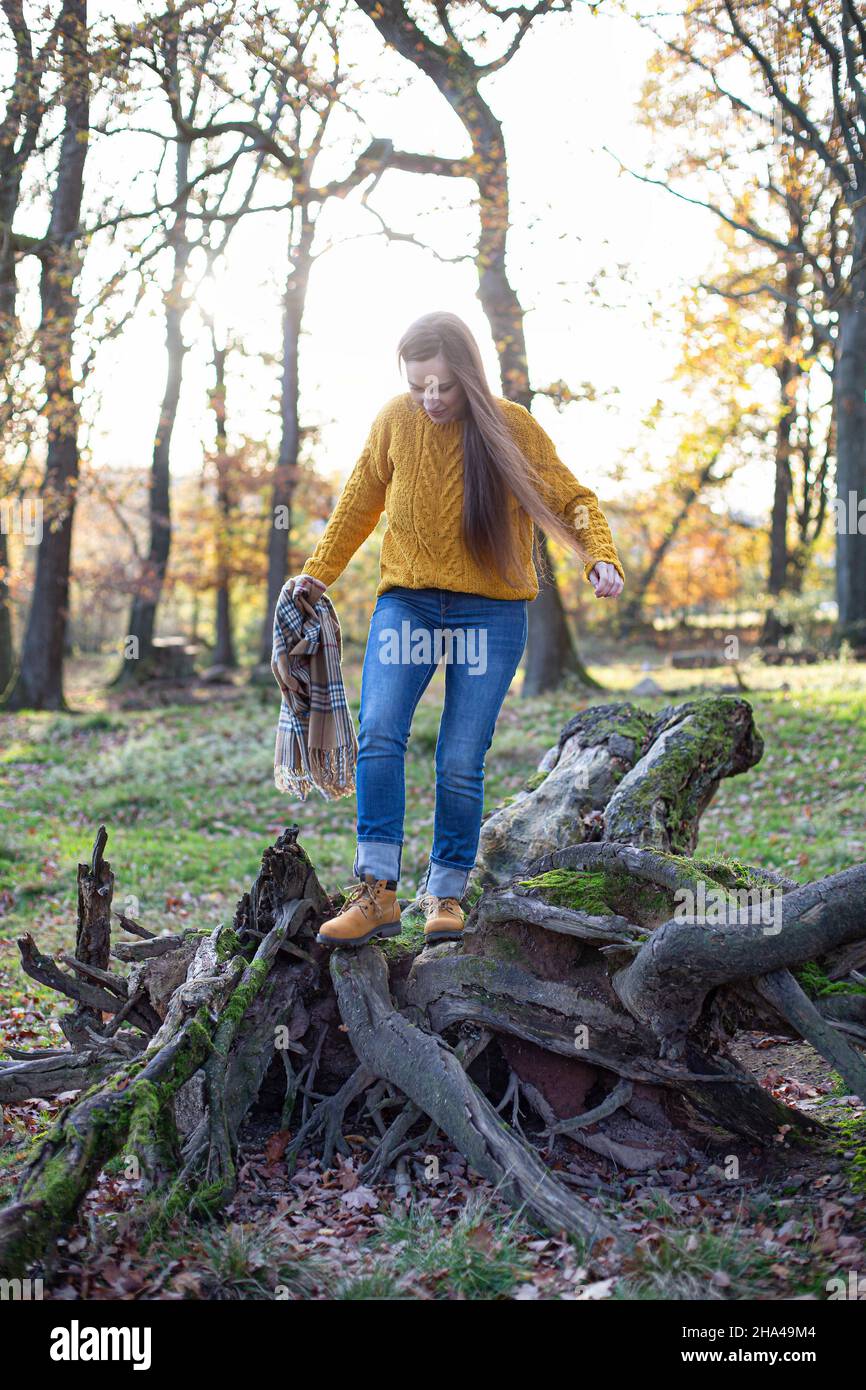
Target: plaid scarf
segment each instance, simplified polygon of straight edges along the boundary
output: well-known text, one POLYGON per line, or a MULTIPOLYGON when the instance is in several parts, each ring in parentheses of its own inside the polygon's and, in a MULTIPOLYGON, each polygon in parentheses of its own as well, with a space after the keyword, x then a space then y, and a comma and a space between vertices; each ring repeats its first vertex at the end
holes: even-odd
POLYGON ((324 592, 313 606, 304 594, 293 599, 294 579, 290 579, 283 587, 275 610, 271 667, 282 694, 275 749, 274 778, 277 787, 305 800, 312 785, 317 786, 326 801, 353 794, 355 787, 357 740, 342 681, 341 664, 342 645, 340 626, 332 602, 324 592))

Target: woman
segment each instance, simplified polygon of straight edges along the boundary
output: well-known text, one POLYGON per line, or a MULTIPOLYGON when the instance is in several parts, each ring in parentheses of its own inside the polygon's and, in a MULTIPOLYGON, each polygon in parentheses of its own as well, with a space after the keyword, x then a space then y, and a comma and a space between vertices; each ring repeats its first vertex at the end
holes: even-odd
POLYGON ((404 757, 415 709, 443 654, 446 661, 445 696, 435 755, 435 813, 433 847, 424 883, 425 941, 459 939, 465 923, 461 903, 478 846, 483 807, 484 763, 501 707, 526 645, 528 604, 540 589, 533 561, 533 523, 578 553, 598 598, 617 598, 623 587, 624 574, 608 526, 594 493, 581 485, 560 460, 551 439, 524 406, 491 394, 476 341, 467 326, 452 313, 434 312, 415 320, 398 344, 398 362, 405 365, 409 390, 389 400, 376 416, 361 455, 298 582, 314 603, 338 577, 385 510, 388 522, 381 547, 380 578, 363 663, 356 772, 357 846, 352 872, 358 877, 339 914, 323 923, 317 940, 329 945, 358 946, 377 936, 394 936, 401 932, 397 885, 400 876, 405 805, 404 757))

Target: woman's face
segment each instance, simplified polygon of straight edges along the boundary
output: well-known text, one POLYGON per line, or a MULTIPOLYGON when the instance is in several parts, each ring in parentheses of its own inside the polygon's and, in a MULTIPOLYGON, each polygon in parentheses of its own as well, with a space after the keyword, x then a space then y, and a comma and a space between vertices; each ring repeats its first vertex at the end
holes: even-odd
POLYGON ((451 371, 446 358, 441 353, 426 360, 408 359, 406 365, 409 391, 413 399, 425 409, 430 419, 441 424, 464 416, 467 400, 464 390, 451 371))

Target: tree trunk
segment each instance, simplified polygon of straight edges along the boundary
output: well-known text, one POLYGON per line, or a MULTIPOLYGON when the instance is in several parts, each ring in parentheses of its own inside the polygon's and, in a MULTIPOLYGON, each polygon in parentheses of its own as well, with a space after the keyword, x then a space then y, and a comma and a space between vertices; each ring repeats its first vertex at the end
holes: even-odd
POLYGON ((75 283, 79 267, 79 223, 89 128, 89 80, 86 0, 68 0, 63 19, 63 67, 65 119, 46 246, 42 254, 40 356, 43 369, 48 439, 45 475, 41 486, 42 536, 37 555, 34 586, 17 677, 7 700, 8 708, 63 709, 63 669, 69 611, 70 559, 79 465, 78 443, 79 409, 74 393, 73 334, 79 305, 75 283))
MULTIPOLYGON (((183 296, 191 248, 187 235, 186 202, 178 209, 169 239, 173 255, 172 281, 164 300, 167 366, 165 385, 153 448, 148 500, 149 539, 148 552, 137 580, 124 647, 124 664, 115 680, 123 683, 146 680, 152 660, 157 611, 169 563, 172 534, 170 454, 172 437, 179 403, 186 350, 182 329, 186 306, 183 296)), ((190 145, 178 132, 176 147, 176 188, 180 193, 188 185, 190 145)), ((176 39, 169 38, 168 44, 176 44, 176 39)))
POLYGON ((555 852, 560 845, 602 840, 656 848, 665 852, 692 855, 696 845, 700 818, 724 778, 745 772, 759 761, 764 747, 745 700, 724 696, 666 707, 654 716, 629 704, 596 705, 574 716, 561 731, 559 744, 550 749, 523 790, 489 815, 482 826, 475 872, 482 886, 503 884, 527 863, 555 852))
POLYGON ((837 572, 838 634, 858 645, 866 644, 866 196, 862 190, 853 212, 852 272, 839 308, 839 323, 834 381, 834 405, 837 445, 837 572))
MULTIPOLYGON (((787 584, 789 559, 787 534, 788 518, 792 487, 791 468, 791 444, 796 408, 796 394, 793 389, 800 369, 791 357, 792 346, 797 330, 797 310, 794 302, 785 304, 782 337, 784 355, 777 367, 780 407, 776 433, 774 489, 770 534, 770 556, 768 586, 769 594, 776 596, 783 592, 787 584)), ((789 268, 786 278, 785 293, 795 302, 798 289, 799 277, 794 269, 789 268)))
MULTIPOLYGON (((792 257, 786 257, 785 293, 788 299, 783 312, 782 333, 782 357, 776 368, 779 387, 780 409, 776 430, 774 489, 771 517, 768 592, 771 599, 777 598, 788 589, 791 571, 788 541, 788 526, 793 484, 791 468, 792 437, 796 415, 796 385, 801 369, 792 356, 793 344, 798 330, 797 313, 800 273, 798 264, 792 257)), ((762 646, 776 646, 785 630, 776 611, 771 605, 767 610, 761 640, 762 646)))
POLYGON ((215 641, 211 665, 233 669, 237 666, 232 627, 230 578, 231 570, 231 529, 233 506, 230 464, 227 455, 226 348, 218 348, 215 342, 213 355, 216 379, 213 403, 216 420, 217 532, 216 541, 217 567, 215 627, 215 641))
MULTIPOLYGON (((260 663, 269 665, 272 653, 274 614, 281 590, 289 575, 289 538, 297 474, 300 436, 299 421, 299 361, 300 339, 311 265, 310 250, 316 229, 302 203, 297 210, 302 222, 298 244, 289 248, 290 269, 284 295, 282 355, 282 375, 280 405, 282 427, 279 454, 273 478, 268 546, 268 571, 266 609, 261 635, 260 663)), ((290 234, 295 233, 293 220, 290 234)))
MULTIPOLYGON (((0 376, 8 380, 8 370, 15 346, 17 325, 17 246, 12 230, 17 214, 23 169, 33 151, 42 117, 34 71, 33 47, 22 5, 6 6, 6 16, 17 50, 15 79, 7 100, 7 121, 0 137, 0 376)), ((10 685, 14 672, 14 662, 10 600, 8 542, 3 520, 0 516, 0 702, 10 685)), ((0 430, 4 426, 14 405, 9 401, 0 415, 0 430)))
POLYGON ((0 702, 12 679, 14 667, 12 628, 8 578, 9 574, 9 565, 8 544, 5 532, 0 525, 0 702))

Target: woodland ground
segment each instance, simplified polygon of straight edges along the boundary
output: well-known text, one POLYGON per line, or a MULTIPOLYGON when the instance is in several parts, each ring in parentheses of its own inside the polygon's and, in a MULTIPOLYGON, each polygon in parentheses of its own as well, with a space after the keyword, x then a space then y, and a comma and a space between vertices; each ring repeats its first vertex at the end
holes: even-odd
MULTIPOLYGON (((819 1116, 829 1126, 826 1138, 741 1154, 735 1173, 723 1146, 698 1172, 685 1167, 635 1176, 587 1169, 586 1154, 562 1139, 550 1165, 639 1234, 638 1254, 624 1266, 604 1252, 589 1261, 576 1243, 541 1235, 507 1209, 448 1146, 434 1139, 389 1182, 372 1189, 359 1185, 354 1157, 324 1175, 311 1155, 289 1182, 281 1156, 289 1136, 265 1118, 249 1126, 243 1147, 240 1190, 224 1224, 181 1223, 141 1233, 120 1158, 110 1165, 46 1280, 47 1298, 463 1298, 826 1299, 829 1280, 866 1270, 866 1122, 863 1107, 808 1046, 748 1034, 738 1038, 738 1054, 776 1095, 819 1116)), ((15 942, 23 930, 33 931, 42 950, 71 949, 74 939, 76 864, 88 858, 97 825, 109 827, 107 855, 116 876, 114 904, 155 931, 225 922, 258 870, 262 850, 287 823, 302 825, 301 841, 329 893, 351 881, 355 800, 291 802, 272 785, 272 759, 278 691, 195 687, 192 698, 128 709, 98 690, 107 662, 72 662, 68 694, 77 714, 0 716, 0 1041, 21 1048, 59 1039, 57 997, 21 974, 15 942)), ((804 882, 866 859, 866 664, 828 662, 814 667, 742 668, 766 751, 754 771, 723 783, 701 823, 700 853, 777 868, 804 882)), ((486 771, 486 808, 517 791, 585 697, 574 689, 531 700, 519 699, 519 674, 500 716, 486 771)), ((413 897, 430 849, 433 820, 433 760, 444 676, 439 672, 418 706, 407 761, 407 809, 401 893, 413 897)), ((693 671, 606 664, 591 668, 607 689, 591 702, 620 698, 646 673, 668 691, 689 692, 731 681, 729 669, 693 671)), ((59 1108, 56 1100, 8 1108, 0 1137, 0 1197, 6 1198, 29 1145, 59 1108)), ((356 720, 360 669, 347 662, 343 672, 356 720)), ((656 710, 665 696, 636 702, 656 710)), ((362 1156, 366 1135, 349 1141, 362 1156)))

